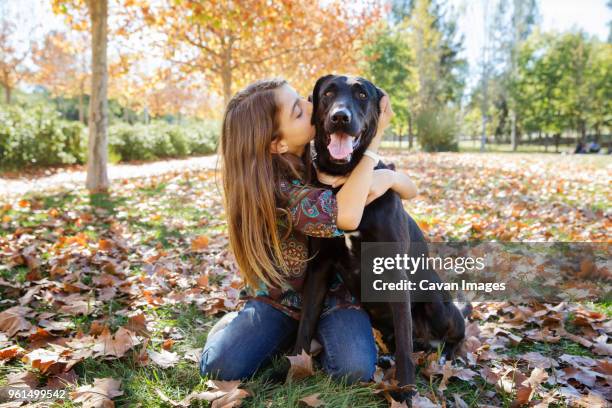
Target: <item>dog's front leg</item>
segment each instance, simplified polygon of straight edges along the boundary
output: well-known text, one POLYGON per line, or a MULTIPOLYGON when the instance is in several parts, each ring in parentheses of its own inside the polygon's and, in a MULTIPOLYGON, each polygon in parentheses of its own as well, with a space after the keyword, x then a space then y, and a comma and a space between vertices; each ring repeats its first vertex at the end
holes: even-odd
POLYGON ((318 321, 322 311, 325 297, 327 291, 331 265, 328 261, 317 262, 316 260, 310 262, 308 266, 302 293, 302 306, 296 341, 293 352, 295 356, 303 351, 310 352, 310 343, 314 336, 318 321))
POLYGON ((402 392, 399 397, 400 400, 410 400, 415 386, 415 366, 412 360, 413 345, 412 338, 412 319, 410 297, 409 291, 405 291, 404 301, 400 302, 394 302, 390 303, 392 311, 393 320, 396 343, 396 350, 395 354, 396 362, 396 378, 401 386, 412 385, 413 389, 407 392, 402 392))

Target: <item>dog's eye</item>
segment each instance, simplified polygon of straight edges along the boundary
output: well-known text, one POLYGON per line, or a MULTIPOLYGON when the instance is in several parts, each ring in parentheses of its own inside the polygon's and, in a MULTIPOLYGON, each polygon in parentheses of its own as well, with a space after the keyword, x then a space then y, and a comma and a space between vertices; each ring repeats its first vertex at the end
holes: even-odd
POLYGON ((360 99, 366 99, 367 97, 367 96, 364 92, 360 92, 358 95, 360 99))
POLYGON ((328 91, 323 94, 327 97, 329 97, 333 96, 333 91, 328 91))

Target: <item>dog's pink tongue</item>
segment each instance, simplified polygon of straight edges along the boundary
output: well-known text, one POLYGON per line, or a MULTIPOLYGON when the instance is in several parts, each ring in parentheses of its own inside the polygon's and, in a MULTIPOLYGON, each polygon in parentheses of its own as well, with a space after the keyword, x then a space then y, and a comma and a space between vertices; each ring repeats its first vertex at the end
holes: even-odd
POLYGON ((327 147, 331 155, 335 159, 343 159, 353 152, 352 139, 354 138, 342 132, 335 132, 330 135, 330 142, 327 147))

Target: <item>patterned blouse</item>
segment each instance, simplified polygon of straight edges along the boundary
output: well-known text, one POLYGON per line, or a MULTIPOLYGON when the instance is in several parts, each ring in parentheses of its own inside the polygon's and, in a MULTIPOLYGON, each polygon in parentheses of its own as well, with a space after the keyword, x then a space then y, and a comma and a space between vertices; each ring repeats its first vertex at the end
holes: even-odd
MULTIPOLYGON (((262 283, 255 296, 247 296, 267 303, 280 310, 294 319, 299 320, 302 300, 301 293, 305 277, 308 255, 308 236, 323 238, 339 237, 344 235, 343 231, 337 228, 336 222, 337 214, 337 204, 336 197, 330 189, 306 186, 301 180, 295 179, 290 182, 282 180, 280 184, 281 191, 289 197, 287 208, 291 217, 292 227, 290 235, 281 242, 284 258, 289 268, 289 276, 286 280, 290 287, 285 289, 281 289, 274 287, 267 287, 262 283)), ((360 308, 358 301, 349 293, 340 276, 337 272, 332 280, 324 302, 322 317, 339 307, 346 308, 360 308)), ((287 226, 283 219, 279 219, 279 233, 281 237, 286 236, 287 226)))

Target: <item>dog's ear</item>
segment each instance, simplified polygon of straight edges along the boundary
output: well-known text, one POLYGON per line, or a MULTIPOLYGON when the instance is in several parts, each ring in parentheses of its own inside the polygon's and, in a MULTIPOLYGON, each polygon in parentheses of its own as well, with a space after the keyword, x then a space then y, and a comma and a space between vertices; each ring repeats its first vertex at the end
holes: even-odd
POLYGON ((310 97, 309 96, 309 101, 311 101, 313 105, 311 120, 311 124, 316 125, 316 120, 317 110, 319 103, 319 95, 320 89, 324 82, 330 78, 334 75, 327 75, 319 78, 316 82, 314 88, 310 97))
POLYGON ((377 111, 380 115, 380 101, 385 94, 384 93, 379 87, 375 86, 374 86, 376 92, 377 110, 377 111))

